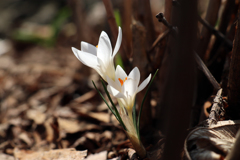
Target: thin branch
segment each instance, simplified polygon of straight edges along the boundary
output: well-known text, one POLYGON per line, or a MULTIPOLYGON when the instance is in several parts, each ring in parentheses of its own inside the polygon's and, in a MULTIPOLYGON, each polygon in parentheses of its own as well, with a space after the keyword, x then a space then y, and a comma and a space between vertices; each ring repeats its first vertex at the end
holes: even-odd
POLYGON ((231 41, 225 36, 220 32, 210 25, 207 21, 203 20, 199 15, 198 18, 199 22, 203 24, 206 28, 212 32, 212 34, 213 34, 219 39, 225 43, 228 48, 229 49, 231 50, 233 45, 231 41))
MULTIPOLYGON (((209 0, 208 5, 207 12, 205 18, 205 20, 211 25, 209 26, 214 26, 216 24, 218 16, 219 9, 221 4, 221 0, 209 0)), ((207 28, 203 27, 202 28, 199 41, 198 47, 197 51, 200 57, 203 59, 205 58, 205 56, 207 49, 208 48, 212 33, 212 31, 207 28)))
POLYGON ((158 21, 163 23, 168 29, 173 30, 177 33, 177 27, 172 26, 167 20, 164 15, 163 13, 158 13, 156 16, 156 17, 158 20, 158 21))
POLYGON ((198 65, 199 69, 203 71, 203 72, 206 76, 213 86, 215 90, 219 90, 221 87, 220 85, 213 76, 207 67, 196 52, 194 50, 194 53, 195 59, 198 65))
MULTIPOLYGON (((209 70, 201 59, 195 51, 194 52, 194 56, 197 63, 199 67, 204 73, 211 83, 216 90, 219 90, 221 88, 220 85, 213 76, 209 70)), ((177 27, 174 27, 170 24, 168 22, 162 13, 159 13, 156 17, 158 18, 159 22, 161 22, 165 25, 171 30, 174 30, 176 34, 177 32, 177 27)))
MULTIPOLYGON (((218 29, 220 33, 222 33, 224 35, 226 34, 227 28, 229 25, 229 24, 230 19, 231 21, 232 13, 234 13, 236 9, 234 8, 237 8, 235 4, 235 1, 231 0, 227 0, 226 4, 221 16, 219 25, 219 29, 218 29)), ((212 59, 214 57, 213 61, 214 60, 216 60, 215 56, 217 52, 218 53, 219 53, 218 50, 222 43, 222 40, 220 39, 216 39, 213 46, 211 50, 211 52, 209 56, 209 59, 212 59)))
POLYGON ((169 34, 171 30, 169 29, 167 29, 167 30, 160 34, 154 42, 148 52, 148 53, 151 52, 152 52, 152 51, 156 46, 158 44, 168 35, 169 35, 169 34))

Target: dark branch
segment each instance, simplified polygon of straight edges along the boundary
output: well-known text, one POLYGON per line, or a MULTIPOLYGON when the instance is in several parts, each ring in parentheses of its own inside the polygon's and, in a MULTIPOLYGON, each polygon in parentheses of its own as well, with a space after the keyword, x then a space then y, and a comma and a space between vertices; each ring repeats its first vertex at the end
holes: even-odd
POLYGON ((194 53, 195 59, 197 63, 200 70, 202 70, 205 75, 206 76, 213 86, 215 90, 219 90, 221 87, 220 85, 213 76, 207 67, 196 52, 194 50, 194 53))
POLYGON ((213 27, 206 21, 203 19, 198 15, 198 19, 200 23, 201 23, 214 34, 217 38, 221 40, 225 43, 229 50, 231 50, 233 46, 232 42, 228 39, 220 32, 213 27))

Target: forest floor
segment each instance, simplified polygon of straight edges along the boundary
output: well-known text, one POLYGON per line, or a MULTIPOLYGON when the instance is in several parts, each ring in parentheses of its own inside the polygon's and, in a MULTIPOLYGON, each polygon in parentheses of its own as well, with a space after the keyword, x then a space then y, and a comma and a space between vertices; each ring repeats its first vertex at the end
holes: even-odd
POLYGON ((62 47, 48 48, 37 46, 31 46, 18 51, 13 49, 9 52, 0 56, 0 98, 1 103, 0 120, 0 159, 14 159, 14 157, 20 159, 39 158, 43 156, 56 158, 56 156, 63 155, 71 156, 72 159, 78 159, 78 156, 88 155, 97 153, 97 159, 110 159, 114 157, 126 157, 126 149, 131 148, 131 144, 120 126, 114 116, 110 114, 106 105, 93 87, 92 80, 98 84, 99 78, 95 71, 88 68, 80 63, 71 51, 70 47, 66 48, 62 47))

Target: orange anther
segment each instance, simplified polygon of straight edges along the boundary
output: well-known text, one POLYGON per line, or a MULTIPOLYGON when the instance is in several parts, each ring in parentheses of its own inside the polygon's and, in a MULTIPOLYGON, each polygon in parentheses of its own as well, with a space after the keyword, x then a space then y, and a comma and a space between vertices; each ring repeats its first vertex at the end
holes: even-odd
POLYGON ((121 78, 118 78, 118 79, 121 84, 122 87, 123 83, 127 80, 127 76, 123 81, 121 78))
POLYGON ((118 78, 118 79, 121 84, 121 87, 123 85, 124 81, 122 79, 118 78))

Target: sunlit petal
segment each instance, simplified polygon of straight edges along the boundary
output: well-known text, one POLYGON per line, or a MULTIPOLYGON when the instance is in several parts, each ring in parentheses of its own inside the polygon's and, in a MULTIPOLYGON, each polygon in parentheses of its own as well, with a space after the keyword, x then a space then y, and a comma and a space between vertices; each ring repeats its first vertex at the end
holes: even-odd
POLYGON ((112 49, 112 47, 108 36, 103 30, 102 33, 101 33, 98 45, 97 54, 98 58, 100 58, 106 66, 108 64, 111 59, 112 49))
POLYGON ((125 96, 128 95, 132 95, 136 94, 138 87, 135 81, 135 80, 130 79, 126 81, 125 81, 123 85, 123 92, 125 96))
POLYGON ((143 90, 147 85, 150 81, 151 79, 151 73, 141 84, 138 88, 138 89, 137 93, 143 90))
POLYGON ((108 85, 112 86, 114 88, 119 91, 121 90, 121 86, 118 85, 118 83, 114 82, 111 78, 107 76, 107 81, 108 85))
POLYGON ((138 86, 140 79, 140 72, 138 68, 139 67, 136 67, 129 73, 128 78, 136 80, 135 81, 135 84, 136 82, 138 86))
POLYGON ((113 62, 114 61, 110 61, 106 69, 106 75, 107 75, 113 80, 115 80, 115 68, 113 62))
POLYGON ((112 95, 117 98, 124 98, 124 95, 113 87, 109 85, 107 87, 108 92, 112 95))
POLYGON ((114 57, 117 53, 121 45, 122 39, 122 31, 120 26, 119 28, 118 37, 116 43, 113 53, 112 58, 114 58, 114 57))
POLYGON ((89 67, 93 68, 95 68, 93 69, 98 68, 98 64, 97 57, 92 54, 85 52, 79 50, 73 47, 72 46, 72 50, 74 54, 81 62, 89 67))
POLYGON ((119 82, 119 78, 122 80, 124 80, 127 76, 126 72, 124 71, 120 65, 117 65, 115 73, 115 81, 118 82, 119 82))
POLYGON ((90 44, 86 42, 83 42, 82 40, 81 45, 81 49, 82 51, 90 53, 96 56, 97 56, 97 48, 91 44, 90 44))

